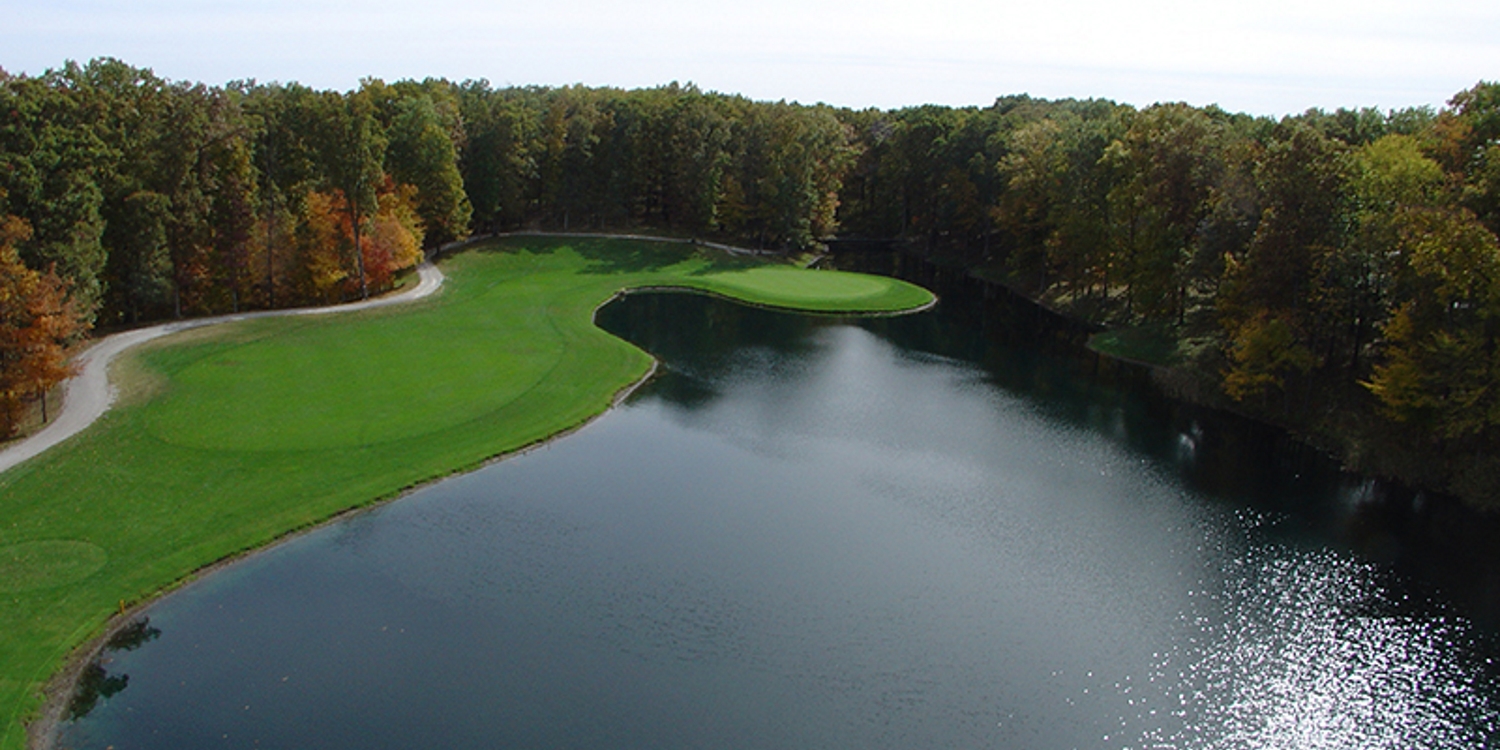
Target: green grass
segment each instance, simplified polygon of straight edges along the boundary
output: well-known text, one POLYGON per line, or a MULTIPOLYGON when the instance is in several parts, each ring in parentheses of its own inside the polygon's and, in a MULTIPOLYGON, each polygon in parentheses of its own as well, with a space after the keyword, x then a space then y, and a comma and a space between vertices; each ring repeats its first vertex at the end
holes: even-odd
POLYGON ((772 266, 720 273, 713 276, 718 290, 747 301, 776 306, 789 306, 810 310, 839 312, 861 308, 871 301, 881 307, 889 305, 901 309, 918 307, 930 301, 931 297, 925 290, 884 277, 807 271, 787 266, 772 266))
POLYGON ((616 394, 650 370, 650 356, 592 325, 593 310, 616 293, 628 288, 682 286, 767 305, 828 312, 894 312, 929 304, 931 294, 900 281, 826 271, 807 271, 688 250, 682 245, 600 239, 514 238, 473 249, 444 262, 448 280, 438 295, 413 305, 340 315, 252 321, 161 339, 116 365, 130 379, 123 402, 82 435, 0 477, 0 750, 20 750, 26 743, 23 723, 40 705, 40 689, 74 649, 98 634, 121 605, 148 599, 206 566, 354 508, 396 495, 405 488, 470 467, 572 428, 607 409, 616 394))
POLYGON ((1144 325, 1140 326, 1116 328, 1094 334, 1088 340, 1088 347, 1100 353, 1122 359, 1162 366, 1174 365, 1180 361, 1179 342, 1175 331, 1162 325, 1144 325))

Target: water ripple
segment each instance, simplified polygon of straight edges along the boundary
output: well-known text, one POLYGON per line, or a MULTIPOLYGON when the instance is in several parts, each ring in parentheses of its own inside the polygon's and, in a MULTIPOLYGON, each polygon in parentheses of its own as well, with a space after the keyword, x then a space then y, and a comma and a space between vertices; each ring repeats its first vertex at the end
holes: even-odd
POLYGON ((1467 622, 1457 617, 1416 616, 1379 581, 1380 569, 1334 552, 1262 548, 1229 561, 1221 590, 1203 598, 1205 609, 1189 616, 1202 635, 1162 659, 1156 673, 1179 678, 1167 688, 1178 695, 1180 727, 1143 733, 1141 746, 1160 748, 1392 748, 1470 748, 1484 746, 1500 725, 1494 670, 1469 649, 1479 636, 1467 622))

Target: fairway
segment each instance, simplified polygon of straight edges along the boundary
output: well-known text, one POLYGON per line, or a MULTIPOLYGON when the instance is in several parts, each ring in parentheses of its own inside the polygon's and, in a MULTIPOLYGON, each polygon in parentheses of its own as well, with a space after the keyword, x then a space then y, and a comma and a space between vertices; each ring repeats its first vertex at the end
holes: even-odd
POLYGON ((40 688, 75 648, 97 634, 120 605, 144 600, 212 563, 436 478, 461 471, 578 426, 607 409, 617 394, 650 371, 650 356, 593 326, 593 312, 615 294, 632 288, 687 287, 765 305, 824 312, 883 313, 917 309, 933 301, 925 290, 890 279, 777 266, 677 244, 624 240, 526 237, 487 243, 443 262, 448 281, 437 295, 409 306, 322 317, 278 318, 235 323, 154 342, 129 355, 116 371, 131 373, 130 397, 80 436, 0 476, 0 717, 5 720, 0 750, 17 750, 26 744, 23 722, 40 706, 40 688))

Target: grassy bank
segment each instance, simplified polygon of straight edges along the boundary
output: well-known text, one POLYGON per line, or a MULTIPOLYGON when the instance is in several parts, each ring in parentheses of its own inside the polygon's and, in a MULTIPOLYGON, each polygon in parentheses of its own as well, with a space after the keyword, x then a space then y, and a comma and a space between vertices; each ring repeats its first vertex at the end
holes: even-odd
POLYGON ((593 310, 621 289, 684 285, 764 305, 824 311, 889 313, 930 303, 928 292, 894 280, 774 266, 674 245, 614 240, 515 238, 477 247, 443 263, 449 280, 436 296, 411 306, 320 318, 282 318, 233 324, 166 338, 129 355, 115 369, 127 382, 123 402, 82 435, 0 477, 0 730, 0 750, 18 750, 26 744, 23 722, 40 706, 40 688, 75 648, 100 632, 112 613, 165 589, 207 565, 417 484, 458 471, 577 426, 608 408, 616 394, 650 370, 650 356, 592 325, 593 310))

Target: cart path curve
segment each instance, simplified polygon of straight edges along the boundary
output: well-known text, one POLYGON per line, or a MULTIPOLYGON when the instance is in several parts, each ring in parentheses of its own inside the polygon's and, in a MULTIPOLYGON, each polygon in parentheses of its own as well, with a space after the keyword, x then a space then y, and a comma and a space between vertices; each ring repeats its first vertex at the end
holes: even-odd
POLYGON ((440 287, 444 279, 443 273, 429 262, 418 267, 420 281, 415 287, 391 296, 334 306, 251 312, 172 322, 114 334, 101 339, 77 356, 78 374, 65 382, 62 408, 50 424, 40 431, 0 451, 0 473, 38 455, 83 430, 104 414, 113 403, 116 393, 108 378, 108 365, 119 354, 136 345, 176 332, 218 324, 262 318, 339 313, 389 306, 414 301, 430 295, 440 287))

